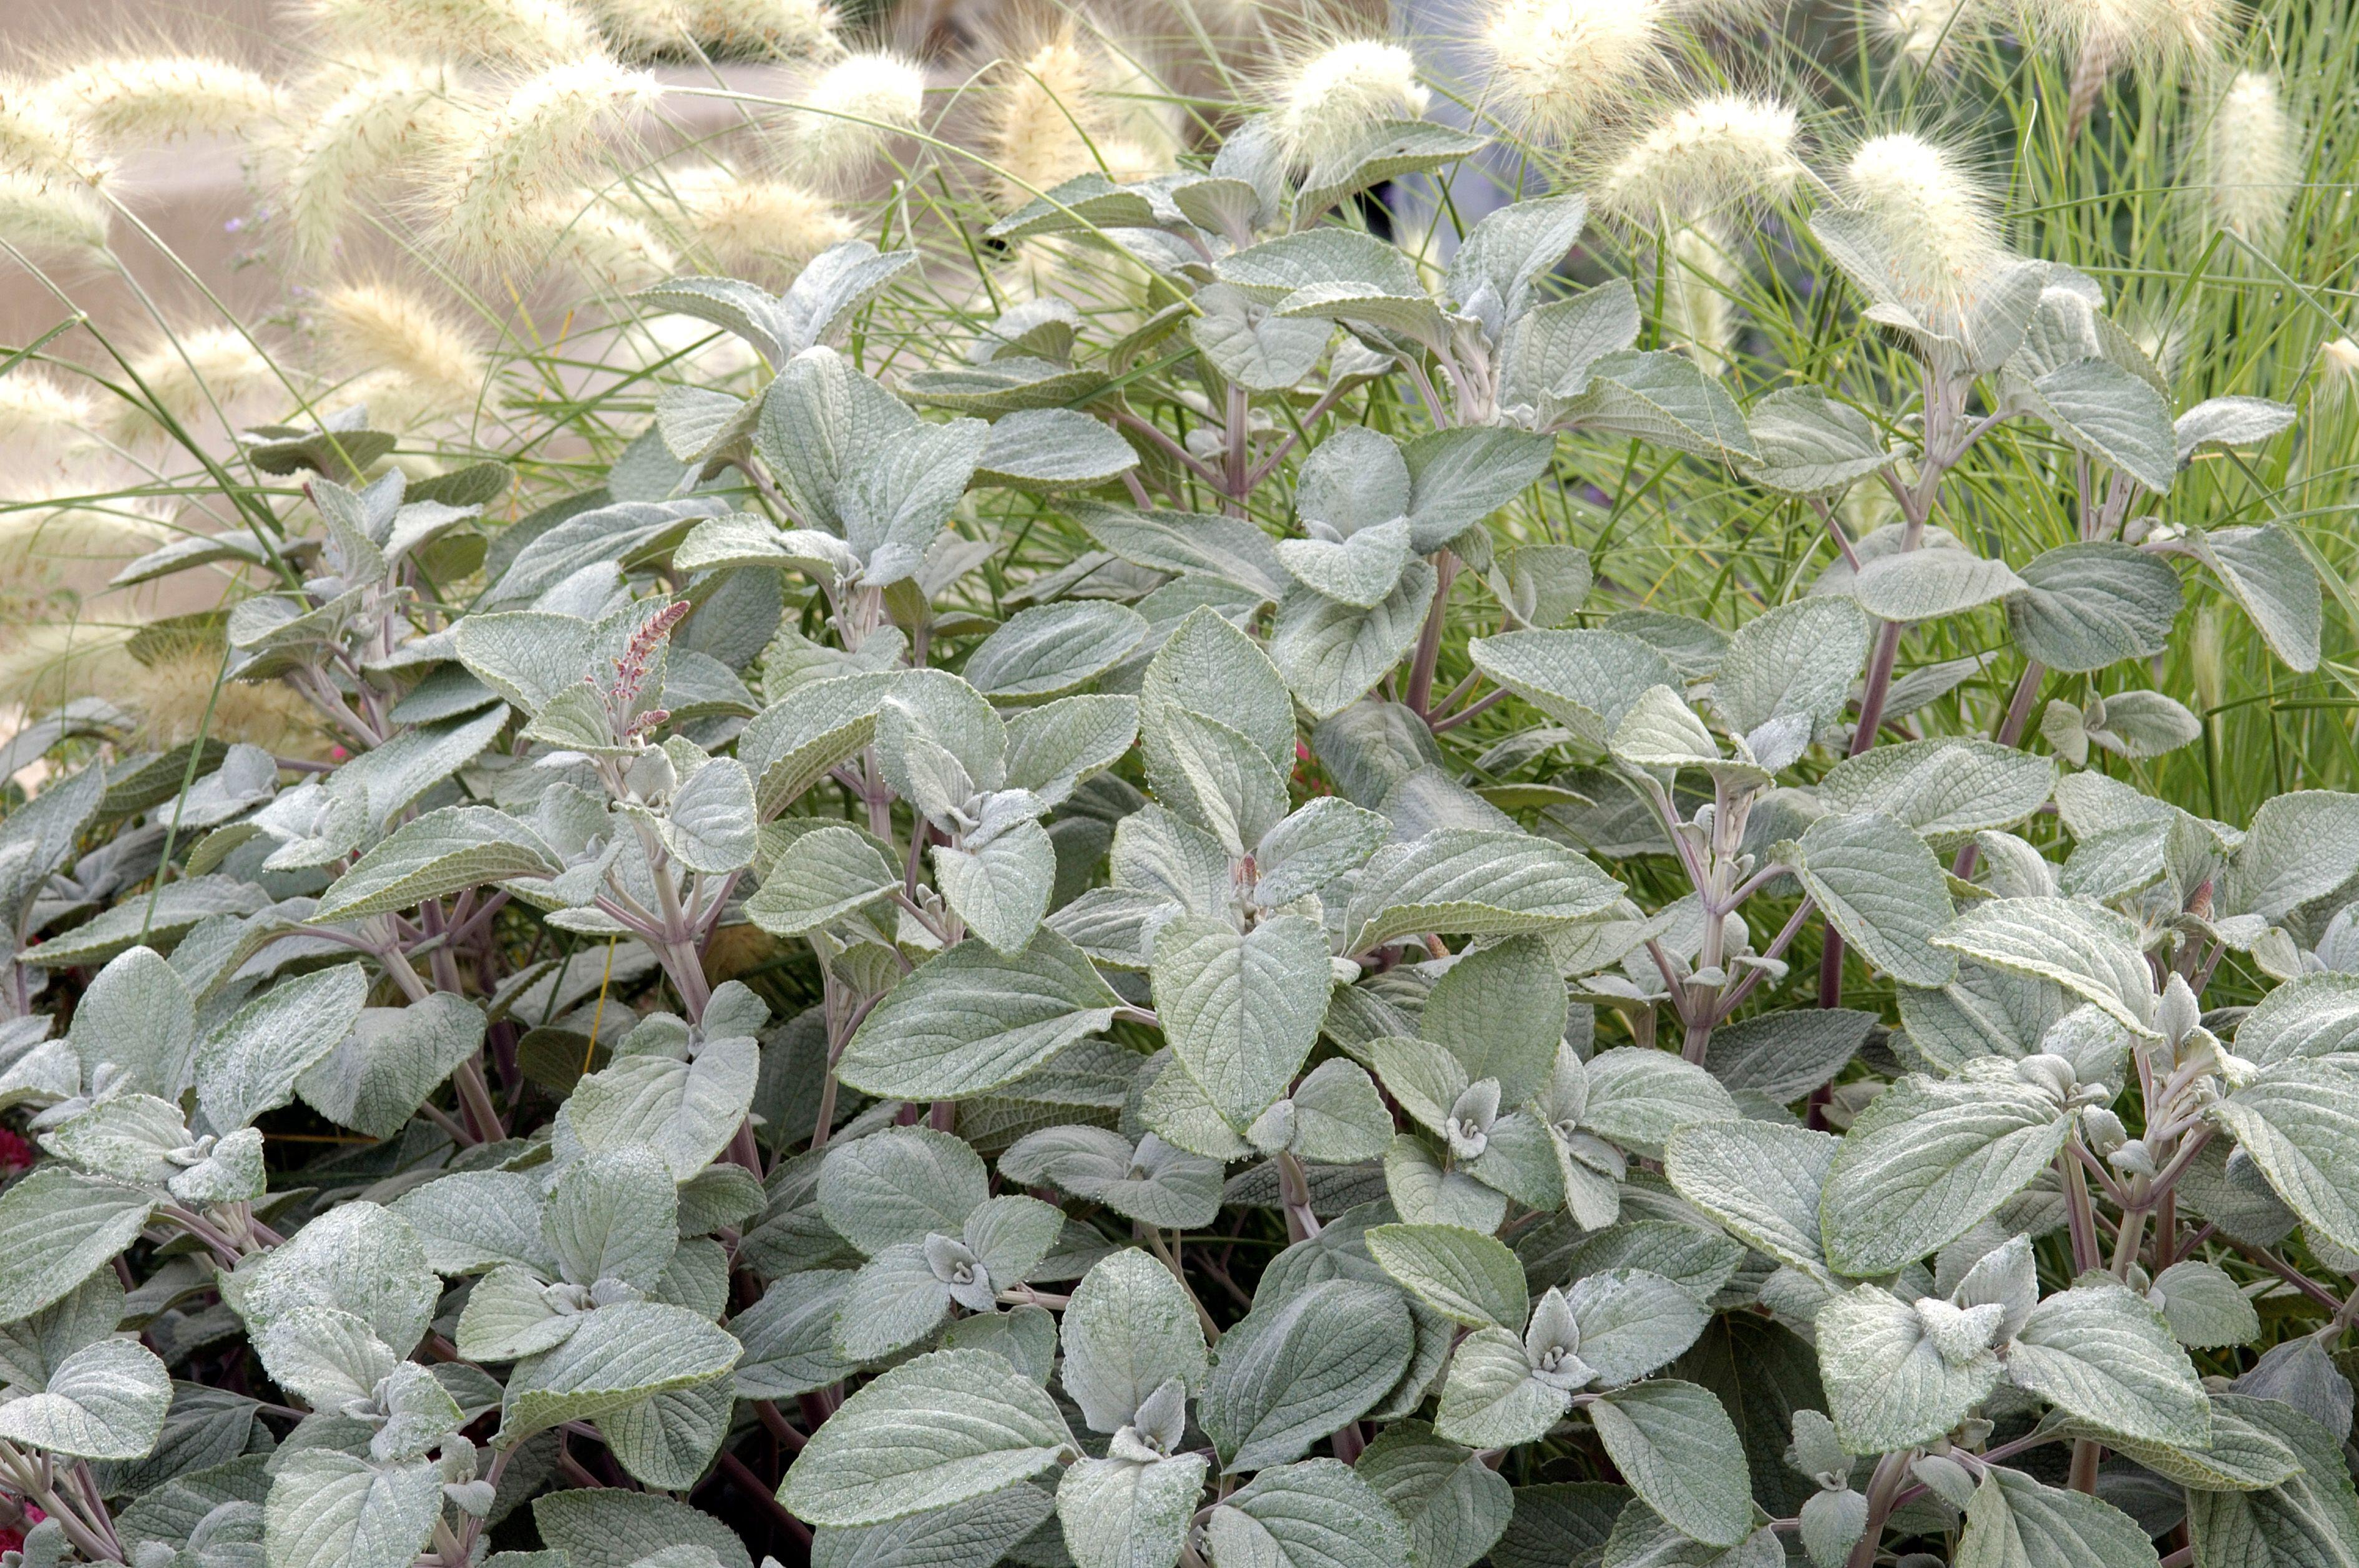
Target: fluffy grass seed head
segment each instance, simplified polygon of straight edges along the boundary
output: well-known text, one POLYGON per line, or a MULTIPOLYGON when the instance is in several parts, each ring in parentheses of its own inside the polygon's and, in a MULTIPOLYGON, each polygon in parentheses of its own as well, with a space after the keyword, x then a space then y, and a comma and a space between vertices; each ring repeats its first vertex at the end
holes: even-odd
POLYGON ((219 655, 209 649, 159 654, 145 665, 134 658, 123 682, 108 696, 140 717, 144 744, 165 750, 194 740, 210 701, 212 715, 204 733, 227 742, 253 744, 278 755, 319 758, 330 754, 333 742, 321 730, 316 712, 290 687, 277 680, 254 683, 221 680, 218 694, 213 691, 220 674, 219 655))
POLYGON ((1853 208, 1867 215, 1879 232, 1888 276, 1907 304, 1938 328, 1953 321, 1977 285, 2004 253, 1993 199, 1950 151, 1910 133, 1897 132, 1874 136, 1857 146, 1842 173, 1842 187, 1853 208))
POLYGON ((1535 135, 1557 140, 1627 107, 1639 87, 1660 70, 1669 9, 1662 0, 1499 0, 1482 35, 1492 66, 1491 92, 1496 106, 1535 135))
POLYGON ((0 443, 38 448, 68 438, 92 421, 93 411, 90 398, 46 372, 20 364, 0 378, 0 443))
POLYGON ((2347 335, 2321 343, 2311 373, 2317 382, 2317 395, 2335 403, 2346 403, 2359 397, 2359 341, 2347 335))
POLYGON ((1900 58, 1921 69, 1934 64, 1937 56, 1949 57, 1980 25, 1978 0, 1891 0, 1876 14, 1875 27, 1900 58))
POLYGON ((607 364, 634 372, 657 371, 667 379, 694 378, 707 384, 723 385, 756 372, 763 362, 742 339, 690 318, 669 315, 636 319, 614 335, 607 364))
POLYGON ((1659 117, 1610 168, 1598 187, 1602 205, 1627 213, 1697 211, 1717 207, 1748 195, 1778 195, 1790 187, 1801 168, 1795 152, 1800 126, 1794 109, 1772 99, 1731 92, 1701 97, 1659 117))
POLYGON ((1431 99, 1429 90, 1419 81, 1415 59, 1406 48, 1384 39, 1353 38, 1298 59, 1273 85, 1272 128, 1297 161, 1313 165, 1346 150, 1366 127, 1386 121, 1422 117, 1431 99))
POLYGON ((221 681, 219 651, 193 638, 149 650, 146 662, 128 652, 133 627, 51 622, 27 626, 0 653, 0 701, 14 702, 30 715, 52 711, 75 698, 97 696, 115 705, 139 725, 139 745, 163 750, 195 739, 201 725, 209 739, 257 745, 278 755, 325 757, 331 745, 305 699, 283 683, 221 681))
POLYGON ((504 254, 507 260, 569 272, 592 286, 623 292, 653 284, 676 271, 675 258, 645 222, 604 204, 594 191, 578 189, 541 200, 517 215, 511 250, 504 254))
POLYGON ((69 583, 95 588, 130 561, 177 536, 160 520, 119 504, 66 502, 49 505, 13 503, 0 508, 0 600, 22 603, 69 583))
POLYGON ((513 84, 506 92, 462 115, 449 130, 439 166, 429 180, 429 198, 440 236, 455 254, 472 263, 487 264, 532 240, 546 224, 549 199, 576 187, 593 157, 661 92, 658 82, 647 71, 631 70, 601 54, 549 66, 513 84))
POLYGON ((151 141, 204 133, 235 133, 276 118, 283 110, 283 95, 277 85, 255 71, 216 57, 195 55, 105 57, 78 64, 42 86, 41 97, 93 135, 109 142, 151 141))
POLYGON ((491 406, 479 405, 477 389, 461 389, 443 382, 423 380, 396 369, 385 368, 368 372, 342 384, 321 401, 331 410, 365 406, 370 427, 408 436, 419 434, 436 427, 470 424, 479 412, 493 413, 491 406))
POLYGON ((792 172, 823 189, 845 189, 865 173, 888 135, 919 127, 924 110, 925 70, 919 62, 890 51, 864 50, 849 54, 813 77, 799 95, 800 107, 788 120, 788 151, 792 172))
POLYGON ((602 40, 588 16, 569 0, 297 0, 292 11, 330 41, 360 48, 397 49, 457 59, 542 63, 579 59, 599 52, 602 40))
POLYGON ((121 706, 120 681, 136 665, 125 650, 127 630, 65 622, 33 622, 15 625, 0 647, 0 704, 17 708, 29 718, 58 710, 75 698, 102 695, 121 706))
POLYGON ((277 157, 279 190, 293 245, 299 258, 316 261, 330 254, 355 193, 396 169, 405 157, 440 135, 449 135, 459 111, 444 68, 430 62, 385 59, 356 75, 313 114, 277 157))
POLYGON ((28 82, 12 77, 0 77, 0 174, 22 174, 44 180, 55 178, 97 184, 111 172, 112 166, 76 121, 28 82))
POLYGON ((1683 226, 1671 237, 1667 294, 1667 335, 1688 347, 1697 365, 1710 374, 1720 375, 1730 366, 1733 340, 1733 315, 1730 296, 1740 281, 1742 275, 1729 246, 1729 235, 1720 224, 1710 220, 1683 226))
POLYGON ((38 256, 103 256, 107 245, 112 211, 85 187, 23 173, 0 173, 0 243, 38 256))
POLYGON ((386 370, 440 389, 452 398, 472 401, 485 380, 484 360, 462 331, 425 299, 386 282, 353 282, 325 290, 317 299, 318 318, 327 338, 351 361, 363 368, 386 370))
MULTIPOLYGON (((234 407, 282 386, 275 368, 245 334, 231 327, 208 327, 184 332, 136 358, 132 367, 158 406, 185 427, 212 422, 216 406, 234 419, 234 407)), ((102 426, 114 439, 128 442, 163 430, 144 406, 122 402, 110 405, 101 414, 102 426)))
POLYGON ((840 16, 835 7, 820 0, 602 0, 597 9, 603 29, 616 47, 635 57, 686 53, 697 49, 724 55, 814 56, 832 52, 840 16))
POLYGON ((997 87, 986 145, 989 157, 1004 173, 995 177, 1004 206, 1017 207, 1060 182, 1099 168, 1095 148, 1109 135, 1111 119, 1102 100, 1097 66, 1068 26, 1020 60, 1005 61, 995 73, 997 87))
POLYGON ((2082 60, 2101 62, 2104 74, 2122 66, 2147 69, 2212 58, 2223 49, 2234 20, 2235 0, 2024 0, 2029 21, 2038 35, 2059 42, 2082 60))
POLYGON ((2295 127, 2274 79, 2264 71, 2236 72, 2215 101, 2210 119, 2201 127, 2195 171, 2212 223, 2258 246, 2268 248, 2282 235, 2299 177, 2295 127))
POLYGON ((664 170, 661 189, 649 204, 653 216, 694 241, 724 268, 789 275, 820 252, 853 236, 855 226, 820 195, 788 181, 745 176, 728 168, 708 166, 664 170))

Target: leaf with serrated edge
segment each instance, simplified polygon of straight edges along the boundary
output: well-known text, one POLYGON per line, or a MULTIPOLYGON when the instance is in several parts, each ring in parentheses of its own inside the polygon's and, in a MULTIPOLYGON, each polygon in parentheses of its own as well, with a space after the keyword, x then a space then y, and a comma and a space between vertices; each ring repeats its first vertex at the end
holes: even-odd
POLYGON ((2018 1472, 1994 1465, 1986 1469, 1966 1512, 1956 1556, 1956 1568, 2154 1568, 2159 1558, 2140 1524, 2108 1502, 2088 1494, 2048 1487, 2018 1472))
POLYGON ((2152 1039, 2155 995, 2150 973, 2140 953, 2137 926, 2123 916, 2088 901, 2047 897, 1995 900, 1971 906, 1930 939, 1933 945, 2011 972, 2050 980, 2096 1005, 2135 1033, 2152 1039))
POLYGON ((1788 1266, 1824 1278, 1825 1263, 1820 1228, 1820 1202, 1842 1141, 1828 1134, 1764 1120, 1695 1123, 1674 1131, 1666 1147, 1665 1173, 1675 1190, 1744 1242, 1788 1266))
POLYGON ((1847 1131, 1828 1175, 1820 1214, 1828 1262, 1836 1271, 1857 1278, 1886 1275, 1953 1240, 2035 1178, 2061 1148, 2072 1123, 2046 1088, 2017 1080, 2009 1063, 1994 1061, 1989 1071, 1944 1081, 1913 1075, 1875 1098, 1847 1131))
POLYGON ((1520 1329, 1529 1309, 1522 1266, 1504 1243, 1490 1236, 1460 1227, 1446 1225, 1393 1225, 1376 1227, 1366 1233, 1367 1250, 1392 1278, 1427 1304, 1464 1325, 1520 1329))
POLYGON ((1725 1411, 1710 1392, 1691 1383, 1661 1379, 1610 1392, 1588 1409, 1607 1454, 1641 1499, 1681 1532, 1712 1546, 1734 1546, 1750 1532, 1753 1516, 1749 1477, 1742 1445, 1725 1411))
POLYGON ((1816 1323, 1821 1370, 1838 1435, 1847 1454, 1878 1454, 1930 1441, 1949 1431, 1996 1386, 2003 1373, 1997 1357, 1987 1349, 1958 1364, 1948 1360, 1927 1336, 1916 1308, 1878 1287, 1864 1284, 1832 1299, 1820 1308, 1816 1323))
POLYGON ((1299 1456, 1314 1442, 1372 1408, 1396 1383, 1412 1357, 1414 1335, 1406 1301, 1389 1285, 1333 1279, 1256 1308, 1224 1335, 1200 1403, 1199 1419, 1225 1461, 1223 1474, 1269 1467, 1299 1456))
POLYGON ((981 1094, 1018 1078, 1077 1039, 1105 1029, 1121 1000, 1072 944, 1044 929, 1017 956, 1002 956, 983 944, 961 944, 921 966, 871 1011, 846 1048, 839 1073, 845 1083, 868 1093, 897 1098, 946 1099, 981 1094))
POLYGON ((1955 960, 1938 949, 1934 940, 1950 923, 1953 910, 1941 869, 1923 839, 1903 822, 1877 812, 1821 817, 1802 835, 1800 880, 1844 937, 1873 965, 1906 983, 1927 987, 1942 985, 1954 974, 1955 960))
POLYGON ((873 1524, 964 1501, 1042 1473, 1075 1449, 1071 1436, 1050 1398, 992 1351, 949 1350, 930 1353, 888 1371, 855 1392, 812 1436, 788 1470, 778 1498, 790 1512, 812 1524, 845 1526, 873 1524))

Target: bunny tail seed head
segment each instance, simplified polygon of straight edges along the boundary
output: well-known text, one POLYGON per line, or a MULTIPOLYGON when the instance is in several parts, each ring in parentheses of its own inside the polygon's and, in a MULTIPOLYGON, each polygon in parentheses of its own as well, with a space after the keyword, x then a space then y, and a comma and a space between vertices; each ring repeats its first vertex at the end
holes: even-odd
POLYGON ((0 598, 20 600, 73 581, 88 585, 103 582, 125 564, 178 536, 158 520, 121 503, 91 503, 70 502, 49 505, 8 504, 0 508, 0 598))
POLYGON ((584 13, 566 0, 300 0, 295 13, 332 42, 369 49, 399 49, 455 59, 543 63, 579 59, 599 52, 601 43, 596 30, 584 13))
POLYGON ((544 217, 537 211, 554 196, 577 185, 592 159, 661 92, 654 77, 600 55, 552 66, 519 81, 500 100, 470 112, 454 126, 429 195, 441 234, 457 254, 479 264, 506 250, 544 217))
POLYGON ((2274 79, 2261 71, 2237 72, 2215 102, 2210 121, 2201 130, 2194 172, 2211 218, 2217 226, 2266 249, 2282 235, 2299 177, 2294 128, 2274 79))
POLYGON ((1502 0, 1492 12, 1483 38, 1492 63, 1492 90, 1500 109, 1538 136, 1560 139, 1628 105, 1637 89, 1660 70, 1668 9, 1661 0, 1502 0))
POLYGON ((603 204, 593 191, 579 190, 541 200, 520 214, 506 246, 493 258, 506 265, 568 271, 592 287, 626 292, 656 282, 676 271, 675 257, 644 222, 603 204))
POLYGON ((660 214, 697 242, 723 267, 789 276, 816 254, 854 235, 854 225, 819 195, 788 181, 746 177, 726 168, 706 168, 665 170, 672 211, 660 214))
POLYGON ((234 133, 276 118, 284 108, 279 88, 255 72, 218 58, 192 55, 110 57, 78 64, 42 86, 42 98, 97 137, 112 142, 163 139, 204 133, 234 133))
POLYGON ((437 427, 469 424, 479 412, 496 414, 496 406, 480 397, 478 388, 462 388, 444 382, 421 379, 395 368, 373 370, 342 384, 321 401, 324 407, 341 409, 358 405, 367 408, 369 427, 406 435, 419 434, 437 427))
POLYGON ((2126 66, 2149 70, 2215 57, 2225 43, 2234 19, 2234 0, 2027 0, 2027 12, 2035 31, 2083 59, 2104 62, 2106 68, 2126 66))
POLYGON ((1843 187, 1854 209, 1866 214, 1879 232, 1890 276, 1917 310, 1945 318, 1957 309, 2003 253, 1994 201, 1949 151, 1910 133, 1891 133, 1868 139, 1855 149, 1843 172, 1843 187))
MULTIPOLYGON (((245 334, 230 327, 210 327, 179 334, 176 341, 158 344, 134 360, 133 368, 158 406, 183 427, 212 422, 216 406, 234 421, 236 406, 281 386, 272 365, 245 334)), ((103 426, 114 439, 126 442, 163 431, 144 406, 124 402, 110 406, 102 414, 103 426)))
POLYGON ((0 703, 19 708, 29 718, 56 710, 75 698, 103 695, 119 704, 122 679, 136 665, 124 647, 129 635, 126 630, 75 622, 35 622, 10 627, 0 647, 0 703))
POLYGON ((59 178, 97 185, 112 171, 112 166, 73 118, 25 81, 0 76, 0 174, 25 174, 42 180, 59 178))
POLYGON ((1004 172, 995 177, 1003 206, 1016 208, 1066 179, 1099 168, 1093 147, 1105 139, 1111 121, 1100 98, 1096 65, 1068 27, 1019 61, 1004 62, 995 73, 996 87, 987 143, 988 157, 1004 172))
POLYGON ((311 116, 299 136, 282 151, 279 185, 293 244, 299 257, 317 261, 330 253, 356 191, 397 168, 404 156, 449 128, 458 112, 444 69, 435 64, 388 60, 356 78, 311 116))
POLYGON ((840 20, 836 7, 818 0, 603 0, 598 8, 603 31, 619 48, 635 56, 688 53, 692 49, 729 55, 811 56, 830 52, 835 46, 835 31, 840 20))
POLYGON ((2312 371, 2317 383, 2318 395, 2334 402, 2347 402, 2359 395, 2359 341, 2347 335, 2321 343, 2312 371))
POLYGON ((1801 168, 1794 151, 1799 132, 1796 111, 1771 99, 1725 92, 1698 99, 1661 117, 1614 164, 1600 185, 1601 204, 1626 213, 1701 211, 1753 194, 1777 195, 1789 188, 1801 168))
POLYGON ((799 96, 800 106, 788 119, 787 153, 791 173, 824 189, 840 190, 854 183, 867 172, 887 135, 918 128, 922 119, 926 81, 924 67, 905 57, 881 50, 852 53, 812 78, 799 96))
POLYGON ((351 362, 364 370, 385 369, 447 391, 452 396, 471 400, 486 378, 484 359, 462 331, 423 298, 384 282, 356 282, 328 289, 318 299, 319 317, 326 336, 351 362))
POLYGON ((112 211, 86 189, 66 182, 19 173, 0 174, 0 242, 37 255, 61 256, 78 254, 95 259, 106 251, 112 211))
POLYGON ((1366 127, 1386 121, 1422 117, 1431 96, 1418 80, 1415 58, 1401 45, 1380 39, 1358 38, 1337 43, 1299 60, 1276 84, 1272 125, 1292 157, 1310 165, 1345 151, 1366 127))
POLYGON ((48 373, 20 365, 0 379, 0 442, 38 446, 68 437, 92 419, 92 400, 48 373))
POLYGON ((139 723, 138 745, 163 750, 196 739, 201 726, 207 739, 255 745, 279 755, 321 757, 330 749, 315 713, 296 691, 277 680, 251 683, 220 679, 220 649, 199 637, 169 638, 135 658, 127 646, 136 628, 49 622, 25 626, 0 652, 0 702, 15 703, 30 715, 52 711, 79 697, 102 697, 139 723))
POLYGON ((1733 316, 1730 296, 1743 276, 1729 247, 1729 235, 1720 224, 1708 221, 1682 227, 1671 237, 1665 332, 1675 341, 1686 345, 1697 365, 1710 374, 1718 375, 1728 370, 1733 339, 1733 316))
POLYGON ((115 698, 141 717, 143 742, 151 747, 170 748, 195 740, 210 702, 212 717, 203 732, 210 738, 255 745, 276 754, 317 758, 330 752, 332 741, 322 731, 317 712, 294 690, 277 680, 252 683, 220 679, 219 655, 209 650, 160 655, 146 665, 134 659, 115 698))
POLYGON ((1937 56, 1954 58, 1952 52, 1978 28, 1977 0, 1891 0, 1876 14, 1875 27, 1901 58, 1920 68, 1933 64, 1937 56))

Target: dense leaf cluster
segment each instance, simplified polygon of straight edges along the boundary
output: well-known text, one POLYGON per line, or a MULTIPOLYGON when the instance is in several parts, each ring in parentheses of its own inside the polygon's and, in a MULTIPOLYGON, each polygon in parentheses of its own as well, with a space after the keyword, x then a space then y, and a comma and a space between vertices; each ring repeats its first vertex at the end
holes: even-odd
POLYGON ((1555 281, 1584 221, 1571 195, 1495 212, 1437 276, 1329 214, 1355 190, 1468 148, 1420 124, 1299 175, 1251 124, 1201 174, 1065 183, 994 232, 1114 247, 1153 272, 1167 305, 1118 343, 1051 302, 1009 310, 959 368, 873 380, 850 344, 878 292, 915 287, 914 257, 839 245, 786 292, 685 277, 642 297, 742 337, 773 373, 756 398, 676 384, 602 490, 495 528, 495 471, 407 485, 361 425, 261 432, 255 452, 307 477, 309 535, 219 535, 159 550, 132 579, 229 559, 283 571, 227 617, 233 677, 292 683, 337 716, 352 757, 296 780, 254 747, 193 746, 64 776, 0 824, 8 968, 1 1092, 41 1152, 0 1200, 0 1491, 28 1524, 24 1558, 174 1568, 745 1567, 748 1532, 838 1568, 1437 1568, 1870 1563, 1897 1552, 2026 1567, 2359 1563, 2348 1385, 2328 1355, 2359 1303, 2359 946, 2351 937, 2359 796, 2288 794, 2238 828, 2143 795, 2092 763, 2187 744, 2195 717, 2145 689, 2033 709, 2047 671, 2089 676, 2161 651, 2190 592, 2226 594, 2296 669, 2317 665, 2321 586, 2286 526, 2204 528, 2154 503, 2204 449, 2269 440, 2291 411, 2236 398, 2177 412, 2087 276, 2020 259, 1938 321, 1892 290, 1872 231, 1830 207, 1816 232, 1922 378, 1911 388, 1781 388, 1744 406, 1681 354, 1643 348, 1634 289, 1555 281), (1646 611, 1589 616, 1589 556, 1494 519, 1556 468, 1568 432, 1691 455, 1824 518, 1822 569, 1724 626, 1646 611), (2073 453, 2082 537, 2027 561, 1993 559, 1941 523, 1951 470, 1998 429, 2073 453), (1971 667, 1901 665, 1909 628, 1966 618, 2020 679, 1994 740, 1920 727, 1971 667), (1035 525, 1083 543, 1055 568, 978 600, 976 572, 1035 525), (454 536, 490 536, 473 593, 454 608, 421 564, 454 536), (2204 1005, 2222 962, 2283 982, 2248 1011, 2204 1005), (1897 520, 1853 537, 1832 503, 1854 485, 1888 491, 1897 520), (1817 1006, 1788 966, 1819 955, 1817 1006))

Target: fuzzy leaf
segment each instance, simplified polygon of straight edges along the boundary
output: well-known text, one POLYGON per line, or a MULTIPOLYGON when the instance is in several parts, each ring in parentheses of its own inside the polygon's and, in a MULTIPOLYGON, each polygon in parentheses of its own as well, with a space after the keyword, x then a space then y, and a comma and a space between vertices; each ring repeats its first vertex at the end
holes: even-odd
POLYGON ((1878 1454, 1928 1442, 1950 1430, 1997 1385, 2003 1372, 1997 1357, 1986 1346, 1970 1356, 1951 1357, 1929 1334, 1917 1308, 1876 1286, 1864 1284, 1831 1300, 1819 1309, 1816 1324, 1821 1369, 1837 1433, 1846 1454, 1878 1454))
POLYGON ((844 1082, 865 1092, 896 1098, 950 1099, 984 1093, 1016 1079, 1074 1041, 1106 1028, 1120 1000, 1079 950, 1054 932, 1041 931, 1017 956, 1003 956, 983 943, 961 944, 920 966, 871 1011, 845 1050, 840 1071, 844 1082))
POLYGON ((1222 1116, 1241 1128, 1284 1094, 1316 1039, 1333 979, 1324 935, 1308 919, 1289 914, 1269 918, 1249 933, 1238 933, 1225 920, 1187 914, 1164 926, 1156 938, 1154 964, 1150 973, 1158 1017, 1180 1065, 1202 1087, 1222 1116))
POLYGON ((2153 1568, 2159 1559, 2143 1527, 2120 1509, 2091 1495, 2048 1487, 2017 1471, 1993 1465, 1987 1468, 1968 1509, 1956 1558, 1957 1568, 2153 1568))
POLYGON ((813 1524, 844 1526, 874 1524, 978 1498, 1039 1474, 1073 1451, 1071 1435, 1049 1397, 991 1351, 951 1350, 930 1353, 890 1370, 860 1390, 815 1433, 789 1469, 778 1498, 791 1512, 813 1524))
POLYGON ((1418 1298, 1452 1320, 1471 1327, 1493 1326, 1519 1331, 1528 1313, 1528 1298, 1522 1266, 1505 1244, 1485 1234, 1451 1225, 1391 1225, 1374 1227, 1366 1233, 1367 1249, 1386 1272, 1418 1298))
POLYGON ((1742 1445, 1720 1401, 1700 1386, 1660 1379, 1610 1392, 1588 1409, 1607 1453, 1638 1497, 1678 1530, 1710 1546, 1732 1547, 1750 1533, 1753 1517, 1749 1478, 1742 1445))
POLYGON ((1910 985, 1940 986, 1951 979, 1956 963, 1934 941, 1950 925, 1953 909, 1940 866, 1918 833, 1894 816, 1871 812, 1821 817, 1802 835, 1800 880, 1834 925, 1873 966, 1910 985))
POLYGON ((1367 1411, 1396 1384, 1409 1362, 1416 1339, 1408 1307, 1399 1292, 1388 1286, 1347 1280, 1331 1280, 1256 1307, 1225 1334, 1200 1404, 1199 1418, 1224 1463, 1223 1474, 1267 1468, 1301 1455, 1311 1444, 1367 1411))
POLYGON ((1953 1240, 2032 1180, 2060 1149, 2071 1125, 2060 1104, 2045 1088, 2018 1080, 2006 1065, 1995 1063, 1993 1072, 1946 1081, 1913 1076, 1875 1098, 1848 1130, 1830 1171, 1821 1210, 1828 1261, 1836 1271, 1857 1278, 1886 1275, 1953 1240))
POLYGON ((2211 1435, 2209 1401, 2185 1351, 2175 1342, 2157 1308, 2123 1285, 2108 1282, 2081 1284, 2041 1301, 2017 1336, 2006 1359, 2010 1378, 2100 1429, 2155 1443, 2197 1448, 2208 1446, 2211 1435))
POLYGON ((143 1457, 158 1444, 172 1398, 172 1384, 162 1362, 141 1343, 111 1336, 77 1349, 49 1371, 44 1387, 0 1406, 0 1439, 83 1460, 126 1460, 143 1457))
POLYGON ((2137 926, 2126 919, 2092 902, 2051 897, 1995 900, 1970 907, 1932 938, 1933 945, 2011 972, 2052 981, 2094 1004, 2133 1032, 2152 1038, 2155 998, 2148 969, 2139 952, 2137 926))

